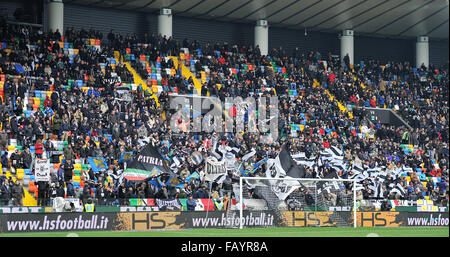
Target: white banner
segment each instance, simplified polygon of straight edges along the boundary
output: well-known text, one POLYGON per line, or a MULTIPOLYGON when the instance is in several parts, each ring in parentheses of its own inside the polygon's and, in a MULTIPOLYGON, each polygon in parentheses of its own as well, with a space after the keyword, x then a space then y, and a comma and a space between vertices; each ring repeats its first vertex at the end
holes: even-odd
MULTIPOLYGON (((266 177, 271 178, 281 178, 286 176, 286 172, 283 168, 280 161, 279 156, 278 155, 275 159, 268 159, 266 166, 266 177)), ((270 180, 268 181, 272 184, 276 182, 274 180, 270 180)))
POLYGON ((156 203, 159 209, 159 210, 163 210, 167 209, 172 210, 181 210, 182 208, 182 207, 178 199, 168 200, 156 199, 156 203))
POLYGON ((70 211, 72 210, 71 206, 71 202, 74 206, 73 211, 78 212, 83 212, 83 207, 80 203, 80 200, 77 198, 70 198, 56 197, 53 202, 52 211, 55 212, 65 212, 70 211))
POLYGON ((206 160, 205 165, 206 163, 204 177, 205 181, 213 181, 217 178, 222 175, 226 175, 227 173, 224 160, 220 161, 219 161, 214 157, 208 157, 206 160))
MULTIPOLYGON (((277 195, 280 200, 285 200, 287 196, 295 190, 300 187, 300 183, 297 181, 272 180, 268 180, 270 186, 273 192, 277 195)), ((283 154, 283 150, 275 159, 268 159, 266 167, 266 177, 271 178, 282 178, 286 177, 289 178, 289 176, 286 176, 287 171, 284 169, 280 159, 280 154, 283 154)))
POLYGON ((274 180, 276 181, 271 181, 271 188, 273 192, 277 195, 280 200, 285 200, 287 196, 288 196, 295 190, 300 187, 300 183, 298 181, 280 180, 274 180))
POLYGON ((236 158, 234 154, 230 153, 226 153, 224 158, 225 164, 226 169, 228 170, 232 170, 234 171, 237 167, 236 162, 236 158))
POLYGON ((64 148, 64 141, 50 141, 55 149, 64 148))
POLYGON ((45 159, 35 159, 35 181, 44 181, 49 182, 50 180, 50 165, 49 160, 45 159))

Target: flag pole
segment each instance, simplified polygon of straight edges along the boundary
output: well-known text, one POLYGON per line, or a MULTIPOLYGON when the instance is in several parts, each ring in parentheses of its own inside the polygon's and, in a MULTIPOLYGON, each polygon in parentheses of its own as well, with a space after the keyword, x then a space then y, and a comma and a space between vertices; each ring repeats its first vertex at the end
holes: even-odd
POLYGON ((243 178, 241 175, 239 178, 240 189, 239 196, 239 202, 240 206, 239 211, 240 211, 239 224, 239 228, 242 229, 243 229, 243 223, 241 219, 242 219, 243 215, 243 183, 243 178))
POLYGON ((314 200, 315 204, 314 202, 315 208, 315 213, 314 215, 316 223, 315 226, 320 226, 318 225, 317 214, 317 205, 318 199, 317 195, 318 197, 317 192, 317 181, 314 188, 315 192, 314 193, 315 202, 314 200))
POLYGON ((353 203, 354 207, 352 208, 354 208, 353 212, 354 220, 354 228, 358 227, 357 226, 356 208, 356 180, 353 180, 353 203))
MULTIPOLYGON (((210 181, 209 180, 210 186, 208 196, 207 212, 206 215, 205 220, 207 220, 208 216, 211 196, 212 184, 214 182, 210 181)), ((203 228, 206 228, 207 223, 205 223, 205 227, 203 228)))

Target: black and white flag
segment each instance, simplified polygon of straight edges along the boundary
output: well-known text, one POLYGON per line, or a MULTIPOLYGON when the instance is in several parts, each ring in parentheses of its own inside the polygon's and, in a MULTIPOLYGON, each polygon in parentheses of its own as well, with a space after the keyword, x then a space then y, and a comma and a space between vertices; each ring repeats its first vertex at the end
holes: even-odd
MULTIPOLYGON (((336 182, 332 181, 319 181, 317 184, 317 190, 319 194, 323 191, 327 191, 329 193, 332 191, 337 191, 340 189, 338 184, 336 182)), ((326 179, 337 179, 340 177, 339 176, 336 171, 337 170, 331 169, 328 173, 324 174, 323 178, 326 179)))
POLYGON ((283 180, 277 180, 272 182, 271 185, 272 192, 273 192, 277 195, 280 200, 284 200, 294 191, 298 188, 300 187, 300 185, 299 181, 283 180))
POLYGON ((199 153, 198 151, 192 154, 191 159, 194 164, 194 165, 198 165, 202 163, 204 159, 204 158, 200 151, 199 153))
POLYGON ((305 165, 309 167, 312 167, 315 163, 315 158, 311 157, 312 158, 307 158, 305 154, 303 153, 297 153, 299 154, 292 155, 293 160, 295 161, 297 165, 305 165))
POLYGON ((236 159, 235 154, 231 153, 232 152, 227 152, 225 155, 223 160, 225 161, 225 166, 227 170, 235 171, 238 168, 236 159))
MULTIPOLYGON (((296 162, 292 158, 289 153, 283 145, 282 151, 281 151, 275 159, 268 159, 266 166, 266 177, 271 178, 299 178, 304 177, 305 172, 303 168, 297 166, 296 162)), ((280 200, 284 200, 288 195, 301 186, 300 181, 288 180, 269 180, 269 183, 272 190, 278 197, 280 200)))
POLYGON ((342 151, 337 148, 333 146, 329 147, 331 148, 326 148, 321 154, 322 158, 326 160, 334 160, 332 161, 341 160, 341 162, 344 158, 342 151))
POLYGON ((182 162, 184 162, 184 158, 182 156, 181 158, 177 156, 175 156, 172 158, 173 162, 170 166, 171 169, 174 170, 179 170, 177 169, 181 167, 182 162))
POLYGON ((213 157, 208 157, 205 161, 206 166, 205 164, 204 179, 206 181, 213 181, 220 184, 225 178, 227 174, 227 171, 225 166, 225 162, 224 160, 220 161, 213 157))
POLYGON ((397 184, 393 186, 391 187, 393 187, 390 192, 390 194, 396 193, 397 194, 401 196, 402 197, 404 197, 406 192, 405 193, 405 189, 400 185, 402 184, 397 184))
POLYGON ((255 155, 256 153, 255 149, 252 149, 252 151, 246 154, 242 157, 242 161, 246 162, 244 161, 246 161, 255 155))
POLYGON ((373 196, 375 197, 373 198, 384 198, 384 190, 382 185, 383 184, 378 181, 376 187, 375 191, 373 196))
POLYGON ((218 160, 221 160, 223 156, 223 153, 220 151, 219 150, 217 145, 218 143, 219 142, 215 141, 212 148, 210 153, 212 153, 210 154, 218 160))

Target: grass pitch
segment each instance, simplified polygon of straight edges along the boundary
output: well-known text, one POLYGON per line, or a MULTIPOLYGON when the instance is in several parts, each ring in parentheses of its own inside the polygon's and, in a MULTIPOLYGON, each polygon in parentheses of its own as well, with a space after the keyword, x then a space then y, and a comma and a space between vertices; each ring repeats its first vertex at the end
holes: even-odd
POLYGON ((246 228, 241 230, 237 229, 196 229, 174 230, 146 231, 125 231, 121 232, 111 231, 82 231, 60 232, 44 232, 22 233, 6 233, 0 234, 0 237, 449 237, 449 227, 399 227, 393 228, 377 227, 353 228, 331 227, 302 227, 292 228, 281 227, 277 228, 246 228))

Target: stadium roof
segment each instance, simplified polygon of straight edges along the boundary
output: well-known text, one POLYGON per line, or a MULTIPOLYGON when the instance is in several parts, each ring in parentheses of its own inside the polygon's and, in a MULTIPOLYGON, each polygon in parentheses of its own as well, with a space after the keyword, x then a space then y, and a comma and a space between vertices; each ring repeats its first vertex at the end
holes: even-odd
POLYGON ((105 7, 130 11, 140 11, 158 14, 160 8, 171 8, 174 15, 199 18, 229 22, 250 23, 254 24, 256 20, 263 19, 268 20, 269 26, 327 32, 340 32, 346 29, 353 29, 355 34, 377 36, 382 36, 406 38, 426 35, 432 38, 443 39, 448 39, 449 33, 449 0, 130 0, 66 0, 62 2, 98 7, 105 7))

